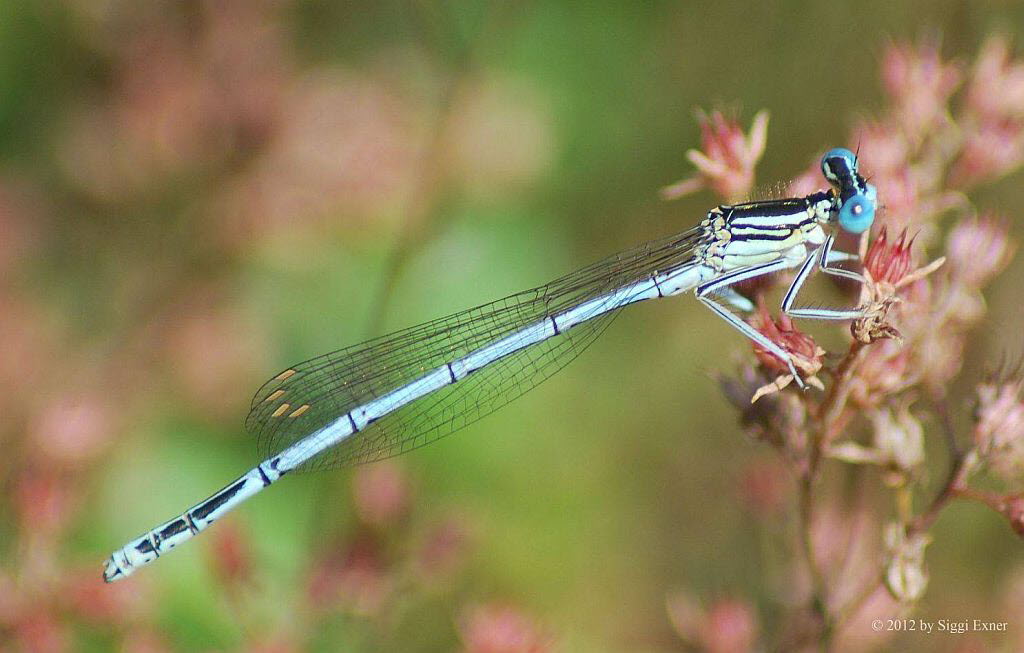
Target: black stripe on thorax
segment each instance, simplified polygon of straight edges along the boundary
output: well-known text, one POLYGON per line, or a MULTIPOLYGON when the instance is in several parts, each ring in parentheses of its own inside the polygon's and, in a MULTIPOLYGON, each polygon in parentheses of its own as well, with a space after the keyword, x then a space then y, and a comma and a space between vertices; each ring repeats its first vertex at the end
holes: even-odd
POLYGON ((779 217, 791 214, 796 214, 807 210, 808 202, 807 198, 787 198, 789 199, 772 200, 721 207, 727 220, 748 215, 770 217, 779 217))
POLYGON ((726 218, 726 228, 744 228, 769 231, 776 230, 788 230, 802 228, 814 222, 815 218, 808 210, 808 206, 802 206, 791 211, 770 213, 761 211, 747 210, 742 213, 733 213, 726 218))
POLYGON ((785 232, 775 233, 739 234, 733 234, 730 241, 747 241, 751 240, 774 241, 784 241, 789 238, 795 230, 786 228, 785 232))

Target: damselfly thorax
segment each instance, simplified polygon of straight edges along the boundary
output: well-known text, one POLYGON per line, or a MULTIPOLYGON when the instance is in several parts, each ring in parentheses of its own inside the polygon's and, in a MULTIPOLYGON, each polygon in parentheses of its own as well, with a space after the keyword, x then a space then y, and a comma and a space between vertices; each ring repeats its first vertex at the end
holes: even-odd
POLYGON ((783 199, 721 206, 711 210, 699 226, 703 231, 702 243, 697 250, 698 261, 720 274, 737 269, 770 262, 782 258, 803 261, 809 248, 822 245, 826 239, 826 228, 831 228, 837 213, 837 198, 832 191, 811 194, 802 198, 783 199))

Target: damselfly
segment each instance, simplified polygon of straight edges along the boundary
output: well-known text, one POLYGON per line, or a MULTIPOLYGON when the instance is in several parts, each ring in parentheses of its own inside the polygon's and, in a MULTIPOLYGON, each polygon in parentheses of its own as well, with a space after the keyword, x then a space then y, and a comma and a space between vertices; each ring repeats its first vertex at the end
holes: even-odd
POLYGON ((532 290, 311 359, 281 372, 256 392, 245 426, 257 439, 262 462, 219 492, 115 551, 105 564, 105 581, 119 580, 199 533, 237 505, 292 471, 342 467, 381 459, 427 444, 476 420, 523 394, 572 360, 603 331, 620 308, 633 303, 693 291, 697 298, 739 331, 786 363, 799 386, 804 386, 789 354, 736 315, 753 309, 751 302, 733 288, 736 283, 785 269, 799 268, 781 304, 790 316, 830 320, 854 319, 861 311, 793 307, 800 288, 814 270, 863 282, 860 274, 834 266, 857 256, 832 250, 836 227, 857 234, 871 227, 876 207, 876 191, 857 171, 857 159, 851 151, 837 147, 822 157, 822 172, 832 188, 802 197, 718 206, 695 228, 611 257, 532 290))

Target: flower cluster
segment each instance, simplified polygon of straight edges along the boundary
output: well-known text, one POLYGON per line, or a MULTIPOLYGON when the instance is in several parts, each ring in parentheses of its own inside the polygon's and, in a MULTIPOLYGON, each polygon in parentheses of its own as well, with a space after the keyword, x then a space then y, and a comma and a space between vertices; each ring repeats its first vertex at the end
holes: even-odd
MULTIPOLYGON (((967 404, 949 395, 950 384, 963 382, 963 363, 971 332, 987 315, 982 291, 1008 265, 1016 248, 1006 219, 975 209, 969 193, 1024 166, 1024 61, 1012 59, 1007 40, 995 36, 984 45, 972 68, 943 58, 936 42, 892 44, 882 61, 882 76, 889 103, 884 113, 855 126, 849 142, 858 143, 860 164, 877 187, 882 206, 874 229, 859 241, 861 284, 837 280, 838 300, 856 304, 863 316, 840 328, 846 345, 828 353, 784 315, 774 319, 765 308, 766 284, 753 289, 758 305, 749 323, 790 355, 799 371, 824 391, 796 390, 788 366, 755 343, 753 360, 736 377, 722 379, 723 391, 741 413, 741 422, 752 435, 776 448, 799 482, 797 501, 806 535, 796 544, 810 570, 805 596, 810 616, 803 637, 812 639, 854 636, 852 629, 872 609, 881 586, 898 604, 911 605, 926 593, 929 576, 926 561, 931 526, 941 509, 956 498, 978 501, 1003 515, 1014 530, 1024 535, 1024 405, 1020 369, 994 376, 977 385, 973 435, 957 434, 951 414, 967 404), (861 536, 876 538, 875 556, 861 591, 839 582, 845 570, 826 572, 826 557, 814 535, 829 500, 822 487, 822 467, 839 463, 849 468, 876 467, 895 507, 890 522, 861 536), (915 506, 914 496, 928 493, 935 466, 947 465, 946 482, 929 503, 915 506), (971 480, 988 471, 1003 483, 1007 493, 977 490, 971 480), (926 441, 936 438, 945 445, 946 459, 933 460, 926 441)), ((763 142, 763 133, 742 138, 739 124, 716 120, 712 131, 702 117, 706 153, 693 159, 700 176, 671 188, 670 196, 709 186, 726 201, 751 183, 754 169, 739 164, 748 142, 763 142)), ((809 192, 821 186, 817 166, 791 185, 793 192, 809 192)), ((678 615, 693 612, 670 606, 673 623, 686 621, 678 615)), ((694 641, 694 628, 687 626, 683 637, 694 641)))

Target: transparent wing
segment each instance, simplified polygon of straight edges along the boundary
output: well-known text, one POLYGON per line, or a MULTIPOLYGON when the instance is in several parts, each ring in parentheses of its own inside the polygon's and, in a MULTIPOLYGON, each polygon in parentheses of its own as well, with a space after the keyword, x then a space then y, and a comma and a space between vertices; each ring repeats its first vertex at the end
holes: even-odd
MULTIPOLYGON (((245 428, 256 437, 260 454, 267 459, 353 409, 413 381, 436 368, 460 358, 538 321, 662 272, 669 272, 691 263, 700 229, 694 229, 608 258, 542 286, 471 309, 402 330, 305 361, 278 374, 255 393, 245 428)), ((609 311, 547 340, 505 356, 464 378, 385 415, 362 430, 301 466, 301 470, 336 468, 382 459, 422 446, 474 422, 531 389, 573 360, 606 328, 618 311, 609 311)))

